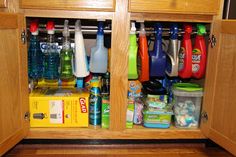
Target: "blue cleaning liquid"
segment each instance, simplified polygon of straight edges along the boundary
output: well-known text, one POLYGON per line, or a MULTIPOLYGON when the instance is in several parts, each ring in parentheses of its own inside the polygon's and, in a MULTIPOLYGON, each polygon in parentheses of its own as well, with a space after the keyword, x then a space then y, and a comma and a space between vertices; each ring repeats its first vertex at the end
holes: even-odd
POLYGON ((54 52, 52 53, 49 52, 44 55, 44 68, 45 66, 44 75, 44 79, 47 81, 57 81, 59 77, 58 66, 59 68, 59 54, 54 52))
POLYGON ((41 79, 43 75, 43 54, 40 48, 39 39, 38 41, 38 36, 34 35, 32 35, 30 39, 30 45, 28 51, 28 74, 29 78, 33 79, 34 80, 41 79))
POLYGON ((54 31, 50 30, 48 30, 47 47, 44 57, 44 74, 43 76, 46 82, 54 82, 58 81, 59 77, 59 70, 58 70, 60 62, 59 53, 57 51, 57 46, 55 42, 54 35, 54 31))

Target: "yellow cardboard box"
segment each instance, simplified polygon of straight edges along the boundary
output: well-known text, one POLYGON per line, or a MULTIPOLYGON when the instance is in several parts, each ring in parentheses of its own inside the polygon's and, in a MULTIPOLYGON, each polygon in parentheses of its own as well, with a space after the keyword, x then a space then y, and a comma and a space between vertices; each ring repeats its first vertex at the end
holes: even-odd
POLYGON ((83 90, 71 89, 49 88, 37 88, 31 93, 29 98, 30 106, 30 126, 33 127, 88 127, 88 120, 89 106, 88 108, 89 100, 89 92, 83 90))

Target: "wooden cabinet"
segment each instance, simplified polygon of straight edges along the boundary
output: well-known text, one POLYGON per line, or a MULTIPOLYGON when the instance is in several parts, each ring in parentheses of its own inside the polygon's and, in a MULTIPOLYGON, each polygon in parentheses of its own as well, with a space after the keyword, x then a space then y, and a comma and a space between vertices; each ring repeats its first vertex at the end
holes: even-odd
MULTIPOLYGON (((103 12, 85 11, 76 11, 40 10, 28 9, 24 10, 25 17, 15 14, 0 13, 0 46, 1 50, 0 55, 1 67, 0 74, 1 78, 0 83, 0 91, 1 95, 0 100, 0 155, 4 153, 20 140, 24 138, 35 139, 198 139, 209 138, 236 155, 236 132, 236 118, 233 113, 236 112, 234 95, 236 87, 235 82, 236 75, 235 66, 235 51, 236 33, 234 28, 236 27, 236 21, 215 21, 212 15, 193 15, 180 9, 182 15, 168 14, 163 10, 159 14, 155 10, 149 11, 155 13, 128 13, 128 0, 116 0, 116 7, 115 12, 107 12, 106 8, 103 12), (111 72, 111 92, 110 129, 92 128, 29 128, 29 123, 25 115, 29 109, 28 99, 27 58, 27 52, 26 45, 21 42, 21 33, 25 30, 24 21, 28 17, 47 17, 89 19, 98 19, 102 17, 112 21, 111 72), (217 40, 217 44, 214 48, 209 47, 207 71, 205 81, 203 105, 203 110, 206 114, 206 118, 201 124, 201 128, 196 130, 180 129, 173 127, 169 129, 147 129, 140 126, 136 126, 132 129, 125 129, 128 79, 127 75, 128 63, 128 37, 131 20, 158 21, 205 22, 212 24, 212 34, 214 34, 217 40)), ((183 6, 176 5, 177 9, 183 6)), ((157 1, 151 3, 156 5, 157 1)), ((137 0, 137 5, 141 2, 137 0)), ((144 1, 150 3, 152 1, 144 1)), ((176 0, 177 2, 183 2, 176 0)))
POLYGON ((157 13, 174 13, 193 14, 208 14, 213 15, 218 13, 220 4, 219 1, 220 0, 204 0, 200 1, 196 0, 154 0, 156 1, 150 0, 129 0, 129 11, 132 12, 138 12, 157 13))
POLYGON ((87 10, 92 11, 90 10, 97 11, 114 11, 115 9, 115 0, 95 0, 97 1, 91 0, 50 0, 42 0, 38 1, 30 0, 22 0, 21 3, 21 8, 34 9, 51 9, 70 10, 87 10))
POLYGON ((205 135, 220 145, 233 154, 236 155, 236 118, 235 114, 236 110, 236 101, 235 96, 236 84, 235 80, 236 76, 236 60, 236 44, 235 46, 236 38, 236 30, 234 29, 236 26, 236 20, 220 20, 214 22, 213 27, 213 33, 217 39, 217 44, 215 48, 211 48, 209 52, 210 57, 208 61, 209 67, 207 71, 206 81, 207 85, 203 107, 203 112, 206 112, 208 116, 208 121, 202 124, 202 129, 205 135))
POLYGON ((28 92, 27 77, 27 59, 26 48, 21 42, 21 33, 24 28, 24 20, 23 16, 15 14, 4 13, 0 13, 0 56, 0 60, 1 64, 0 69, 0 116, 0 155, 5 152, 12 147, 26 136, 29 129, 29 123, 24 120, 24 115, 28 110, 28 92))

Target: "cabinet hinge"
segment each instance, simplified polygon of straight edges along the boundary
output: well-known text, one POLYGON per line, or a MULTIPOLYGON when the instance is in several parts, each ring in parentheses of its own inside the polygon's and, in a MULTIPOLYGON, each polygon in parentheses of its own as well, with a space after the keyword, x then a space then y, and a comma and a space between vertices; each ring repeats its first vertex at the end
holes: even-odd
POLYGON ((214 34, 213 34, 209 36, 209 43, 211 44, 211 48, 214 48, 216 46, 217 40, 217 39, 214 34))
POLYGON ((208 120, 208 115, 206 111, 203 111, 201 114, 201 118, 202 122, 207 122, 208 120))
POLYGON ((24 119, 27 121, 31 120, 30 119, 30 112, 26 112, 24 116, 24 119))
POLYGON ((22 44, 25 44, 26 42, 26 33, 24 29, 21 33, 21 40, 22 44))

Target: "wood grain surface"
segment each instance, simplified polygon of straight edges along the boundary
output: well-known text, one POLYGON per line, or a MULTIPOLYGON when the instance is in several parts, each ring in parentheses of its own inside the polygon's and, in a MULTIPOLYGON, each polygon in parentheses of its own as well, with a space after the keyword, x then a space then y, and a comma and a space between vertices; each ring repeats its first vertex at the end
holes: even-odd
POLYGON ((5 157, 22 156, 46 157, 59 156, 73 157, 77 156, 82 157, 89 157, 93 156, 100 157, 116 157, 120 156, 125 157, 154 157, 152 156, 159 157, 233 157, 232 155, 221 149, 217 147, 210 148, 206 148, 200 144, 158 144, 144 145, 105 145, 101 146, 95 145, 87 145, 81 146, 83 145, 19 145, 6 154, 5 157))
POLYGON ((97 1, 91 0, 50 0, 41 0, 37 1, 31 0, 21 0, 21 8, 25 8, 32 9, 32 8, 37 9, 51 9, 70 10, 85 10, 92 11, 90 10, 99 11, 114 11, 115 7, 115 0, 95 0, 97 1))

